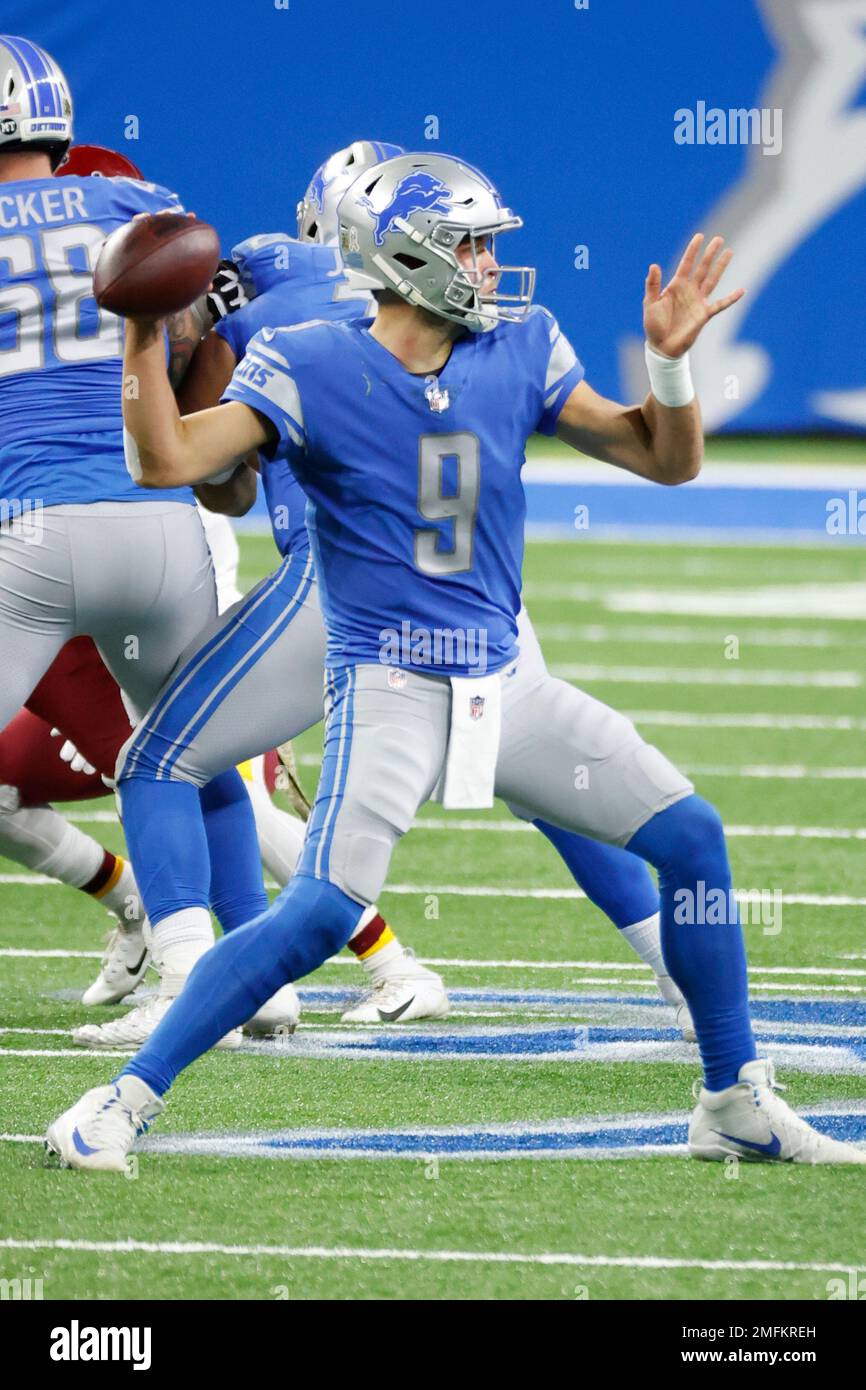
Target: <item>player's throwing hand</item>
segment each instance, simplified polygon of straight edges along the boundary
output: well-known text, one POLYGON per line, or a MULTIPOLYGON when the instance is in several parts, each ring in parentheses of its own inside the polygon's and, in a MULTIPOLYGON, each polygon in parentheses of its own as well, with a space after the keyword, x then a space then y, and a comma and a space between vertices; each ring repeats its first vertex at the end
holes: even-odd
POLYGON ((701 330, 709 320, 741 299, 745 291, 741 288, 713 302, 711 297, 733 256, 731 248, 724 249, 724 237, 716 236, 711 239, 698 260, 704 238, 700 232, 692 238, 671 280, 662 290, 662 268, 654 262, 648 269, 643 308, 644 329, 648 343, 655 351, 672 358, 680 357, 692 346, 701 330))

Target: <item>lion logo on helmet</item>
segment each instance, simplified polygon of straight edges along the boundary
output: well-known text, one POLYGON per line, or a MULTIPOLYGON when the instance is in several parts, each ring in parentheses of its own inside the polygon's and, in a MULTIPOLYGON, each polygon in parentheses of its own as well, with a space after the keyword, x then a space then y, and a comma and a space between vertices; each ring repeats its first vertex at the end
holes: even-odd
POLYGON ((324 171, 325 167, 324 164, 317 169, 309 186, 307 193, 307 199, 317 207, 320 213, 324 212, 325 175, 324 171))
POLYGON ((388 204, 378 212, 367 195, 359 199, 359 204, 367 210, 375 222, 374 239, 376 246, 382 246, 386 236, 396 225, 398 217, 405 219, 417 211, 426 211, 448 214, 452 209, 452 192, 440 179, 429 173, 417 171, 403 177, 395 187, 388 204))

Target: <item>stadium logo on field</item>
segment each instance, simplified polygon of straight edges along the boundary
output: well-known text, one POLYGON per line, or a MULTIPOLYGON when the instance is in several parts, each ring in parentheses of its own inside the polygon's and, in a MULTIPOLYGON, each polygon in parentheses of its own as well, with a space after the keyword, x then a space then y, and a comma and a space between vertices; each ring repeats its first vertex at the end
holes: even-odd
POLYGON ((386 235, 397 227, 399 220, 406 220, 414 213, 420 211, 436 212, 446 215, 452 211, 452 192, 441 180, 426 172, 421 171, 405 175, 396 186, 387 205, 382 210, 377 210, 372 200, 366 196, 359 199, 359 204, 369 212, 375 223, 374 240, 377 246, 383 246, 386 235))
MULTIPOLYGON (((677 1027, 661 1025, 583 1024, 555 1025, 551 1022, 518 1026, 475 1026, 429 1025, 419 1028, 404 1025, 394 1031, 362 1030, 343 1031, 314 1027, 295 1033, 291 1043, 292 1055, 298 1058, 346 1058, 384 1062, 491 1062, 578 1061, 595 1065, 629 1061, 645 1064, 673 1063, 694 1068, 698 1060, 695 1046, 684 1041, 677 1027)), ((780 1068, 815 1073, 846 1075, 866 1075, 866 1029, 856 1024, 835 1025, 825 1021, 823 1012, 806 1023, 794 1023, 795 1014, 790 1009, 758 1027, 759 1042, 770 1050, 780 1068)), ((243 1050, 273 1056, 273 1041, 246 1042, 243 1050)), ((760 1018, 760 1001, 755 1002, 755 1014, 760 1018)))
MULTIPOLYGON (((519 1122, 478 1126, 449 1125, 392 1129, 313 1129, 252 1133, 149 1136, 140 1147, 151 1152, 224 1157, 259 1157, 315 1160, 352 1159, 400 1159, 469 1161, 515 1159, 619 1159, 659 1155, 686 1157, 689 1114, 682 1112, 648 1115, 590 1116, 579 1119, 555 1119, 540 1123, 519 1122)), ((823 1133, 839 1139, 862 1143, 866 1138, 866 1103, 854 1102, 846 1106, 821 1105, 807 1111, 807 1118, 823 1133)))

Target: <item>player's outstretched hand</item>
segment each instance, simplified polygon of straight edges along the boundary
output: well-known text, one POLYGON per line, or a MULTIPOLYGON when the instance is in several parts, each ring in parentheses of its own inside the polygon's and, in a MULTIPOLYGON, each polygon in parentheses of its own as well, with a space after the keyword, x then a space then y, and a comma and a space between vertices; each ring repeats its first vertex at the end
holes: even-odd
POLYGON ((644 329, 648 342, 657 352, 673 358, 683 355, 694 343, 705 324, 711 319, 740 300, 745 292, 742 288, 712 302, 712 296, 734 253, 730 248, 724 249, 724 237, 714 236, 699 256, 704 240, 703 234, 698 233, 691 240, 671 280, 663 290, 661 266, 652 263, 647 274, 643 307, 644 329))

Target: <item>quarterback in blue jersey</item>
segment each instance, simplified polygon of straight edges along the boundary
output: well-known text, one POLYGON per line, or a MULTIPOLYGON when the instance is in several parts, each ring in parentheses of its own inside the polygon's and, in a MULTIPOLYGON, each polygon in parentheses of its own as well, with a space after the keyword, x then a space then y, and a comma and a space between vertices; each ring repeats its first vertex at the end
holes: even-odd
MULTIPOLYGON (((129 178, 54 177, 73 136, 72 99, 63 73, 48 53, 22 37, 0 35, 0 652, 0 728, 17 714, 70 637, 92 636, 112 674, 138 712, 147 709, 183 650, 217 611, 213 566, 189 486, 144 492, 133 484, 125 464, 121 408, 123 322, 95 304, 91 274, 104 238, 135 215, 178 208, 176 196, 152 184, 129 178)), ((241 778, 232 769, 201 796, 206 840, 213 841, 216 880, 227 857, 219 852, 221 835, 253 846, 249 863, 255 865, 254 826, 241 778)), ((174 366, 193 346, 187 310, 168 324, 168 345, 174 366)), ((209 920, 197 943, 203 951, 214 938, 209 920)), ((260 871, 248 890, 255 902, 263 891, 260 871)), ((192 933, 186 929, 179 950, 188 956, 192 933)), ((51 720, 63 730, 64 710, 60 703, 51 720)))
MULTIPOLYGON (((314 580, 303 574, 304 597, 297 602, 297 565, 309 550, 304 493, 285 459, 273 458, 263 467, 263 483, 277 548, 296 565, 284 565, 193 646, 132 738, 118 772, 127 837, 141 878, 158 953, 163 935, 171 936, 177 923, 207 917, 209 868, 205 854, 192 856, 187 848, 196 814, 194 789, 233 761, 248 759, 272 743, 283 744, 321 716, 325 634, 314 580), (247 614, 256 612, 258 632, 270 634, 251 654, 247 614), (219 634, 219 642, 209 659, 198 659, 219 634), (167 815, 179 833, 164 835, 167 815)), ((351 296, 337 246, 337 203, 361 170, 403 151, 376 141, 359 141, 331 156, 314 176, 298 210, 298 239, 282 233, 254 236, 234 248, 232 255, 249 302, 221 320, 198 347, 178 393, 179 408, 186 414, 216 405, 255 334, 270 324, 292 325, 314 318, 336 323, 359 318, 376 306, 368 295, 351 296)), ((631 947, 651 968, 664 998, 676 1008, 681 1029, 693 1041, 688 1011, 661 958, 657 890, 643 859, 537 819, 535 823, 551 840, 590 899, 608 913, 631 947)), ((345 1012, 344 1021, 376 1023, 443 1017, 449 1006, 440 976, 416 962, 377 912, 362 914, 348 946, 361 960, 372 988, 345 1012)), ((88 1024, 74 1031, 75 1042, 91 1047, 139 1046, 156 1026, 184 982, 180 971, 170 971, 156 997, 108 1024, 88 1024)), ((220 491, 236 514, 254 501, 257 474, 244 464, 220 491)), ((517 617, 522 670, 545 672, 542 653, 524 608, 517 617)), ((278 1016, 279 999, 264 1016, 278 1016)))
POLYGON ((660 752, 644 742, 628 719, 544 671, 524 672, 516 653, 523 526, 522 464, 527 436, 538 427, 612 464, 664 485, 687 481, 700 470, 703 437, 686 354, 705 324, 741 296, 712 297, 731 256, 720 239, 694 238, 664 290, 658 265, 650 266, 643 304, 651 392, 641 406, 624 407, 591 391, 576 355, 547 311, 532 307, 533 271, 496 263, 494 237, 520 224, 481 173, 451 156, 403 155, 361 174, 339 204, 341 248, 351 283, 377 296, 376 320, 312 324, 257 334, 219 406, 181 419, 165 376, 158 322, 130 322, 125 365, 142 379, 140 399, 124 402, 125 420, 140 452, 144 480, 160 487, 209 475, 254 451, 289 460, 309 499, 308 522, 328 628, 327 721, 322 775, 298 871, 272 907, 203 956, 164 1021, 111 1085, 91 1090, 49 1127, 47 1143, 71 1167, 122 1170, 134 1139, 163 1108, 162 1096, 181 1070, 281 986, 313 970, 346 942, 362 905, 374 902, 385 880, 393 846, 434 793, 448 806, 488 806, 495 793, 553 824, 632 850, 659 870, 664 961, 691 1009, 706 1076, 689 1128, 689 1150, 697 1159, 866 1163, 866 1151, 822 1136, 777 1095, 771 1061, 757 1058, 748 1009, 745 953, 720 818, 660 752))

